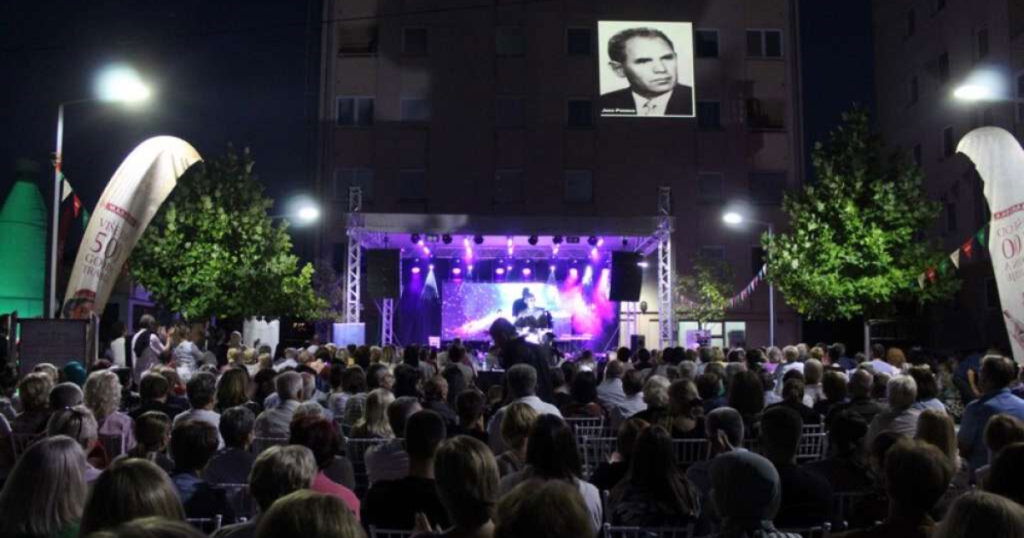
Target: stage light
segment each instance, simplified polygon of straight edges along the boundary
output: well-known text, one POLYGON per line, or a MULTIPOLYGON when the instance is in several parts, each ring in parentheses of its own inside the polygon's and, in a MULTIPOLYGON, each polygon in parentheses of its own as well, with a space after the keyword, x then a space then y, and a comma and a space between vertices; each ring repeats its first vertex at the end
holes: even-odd
POLYGON ((427 234, 426 237, 426 241, 429 243, 435 243, 439 242, 440 238, 438 234, 427 234))
POLYGON ((429 256, 427 257, 431 256, 431 251, 427 246, 426 248, 424 245, 423 250, 424 255, 429 256))
POLYGON ((539 240, 538 236, 534 235, 530 235, 528 239, 528 243, 532 246, 533 246, 537 245, 539 240))
POLYGON ((637 263, 638 267, 645 268, 649 267, 649 263, 645 261, 642 261, 637 263))
POLYGON ((554 236, 553 235, 552 242, 555 245, 560 245, 563 241, 564 240, 562 236, 558 235, 554 236))
POLYGON ((495 269, 495 273, 500 276, 505 274, 505 270, 503 267, 499 267, 495 269))
POLYGON ((474 266, 473 264, 469 264, 467 267, 467 273, 472 273, 474 266))
POLYGON ((479 245, 483 243, 484 242, 484 238, 480 235, 476 235, 473 240, 475 244, 479 245))
POLYGON ((468 237, 464 237, 463 240, 463 246, 467 248, 470 248, 470 240, 468 237))
POLYGON ((428 266, 430 271, 433 271, 435 267, 434 264, 429 264, 429 266, 428 266))
POLYGON ((597 246, 600 247, 604 246, 605 241, 603 237, 602 238, 598 238, 597 242, 597 246))
POLYGON ((514 267, 510 264, 508 265, 506 265, 506 271, 511 272, 513 268, 514 267))
POLYGON ((595 236, 592 236, 588 237, 587 242, 590 246, 596 246, 598 243, 598 238, 595 236))
POLYGON ((461 275, 462 271, 462 269, 458 267, 456 267, 452 269, 452 274, 456 276, 457 276, 461 275))
POLYGON ((421 270, 420 267, 416 266, 414 266, 411 270, 412 274, 419 274, 421 270))
POLYGON ((442 242, 446 245, 448 245, 452 243, 452 236, 449 234, 443 234, 442 237, 442 242))
POLYGON ((590 254, 591 258, 595 259, 599 258, 600 254, 599 251, 597 247, 593 247, 590 254))
POLYGON ((413 233, 415 234, 411 234, 410 238, 411 242, 415 244, 419 244, 422 242, 421 235, 417 233, 413 233))
POLYGON ((576 267, 572 267, 569 272, 570 277, 574 279, 578 278, 579 272, 578 274, 578 270, 576 267))
POLYGON ((554 272, 558 269, 557 268, 555 264, 551 264, 549 267, 550 272, 554 272))
POLYGON ((532 273, 532 269, 528 268, 530 267, 526 267, 522 269, 522 275, 525 277, 530 277, 532 273))
POLYGON ((560 250, 560 246, 561 245, 555 244, 552 249, 553 255, 557 256, 560 250))
POLYGON ((580 237, 576 236, 570 236, 566 238, 566 242, 570 244, 578 244, 580 241, 580 237))

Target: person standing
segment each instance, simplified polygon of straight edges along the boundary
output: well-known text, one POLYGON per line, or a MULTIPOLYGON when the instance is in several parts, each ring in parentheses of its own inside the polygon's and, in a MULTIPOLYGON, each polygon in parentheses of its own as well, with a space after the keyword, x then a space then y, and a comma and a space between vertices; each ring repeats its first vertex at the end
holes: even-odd
POLYGON ((526 342, 524 338, 518 335, 512 323, 503 318, 498 318, 491 326, 489 332, 496 346, 500 348, 500 366, 507 371, 517 364, 526 364, 532 366, 536 372, 536 396, 548 403, 553 403, 554 397, 549 364, 539 346, 526 342))
POLYGON ((139 323, 140 327, 131 340, 131 363, 126 366, 132 368, 134 381, 138 383, 143 374, 159 362, 159 357, 165 348, 164 341, 159 333, 159 327, 153 315, 145 314, 140 319, 139 323))

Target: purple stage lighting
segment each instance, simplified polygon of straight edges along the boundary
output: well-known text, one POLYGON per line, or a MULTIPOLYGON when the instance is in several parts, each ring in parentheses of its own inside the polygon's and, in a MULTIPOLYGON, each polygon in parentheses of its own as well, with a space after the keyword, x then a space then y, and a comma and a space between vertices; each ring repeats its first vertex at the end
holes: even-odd
POLYGON ((555 264, 551 264, 549 267, 549 269, 551 272, 555 272, 556 270, 557 269, 555 264))
POLYGON ((574 267, 570 269, 569 274, 571 278, 578 278, 579 274, 577 268, 574 267))
POLYGON ((474 266, 473 264, 469 264, 467 267, 467 271, 468 273, 472 273, 474 266))
POLYGON ((495 273, 498 275, 503 275, 505 274, 505 270, 503 267, 499 267, 495 269, 495 273))
POLYGON ((452 269, 452 274, 456 276, 458 276, 462 274, 462 269, 458 267, 456 267, 452 269))
POLYGON ((429 266, 428 266, 430 271, 433 271, 435 267, 434 264, 429 264, 429 266))
POLYGON ((411 270, 412 274, 419 274, 421 270, 420 267, 416 266, 414 266, 411 270))
POLYGON ((522 274, 524 277, 528 277, 532 274, 532 270, 528 267, 522 269, 522 274))
POLYGON ((604 245, 604 240, 603 238, 599 238, 597 242, 597 246, 600 247, 604 245))
POLYGON ((597 247, 592 248, 590 255, 591 257, 592 258, 596 259, 600 257, 599 251, 597 247))

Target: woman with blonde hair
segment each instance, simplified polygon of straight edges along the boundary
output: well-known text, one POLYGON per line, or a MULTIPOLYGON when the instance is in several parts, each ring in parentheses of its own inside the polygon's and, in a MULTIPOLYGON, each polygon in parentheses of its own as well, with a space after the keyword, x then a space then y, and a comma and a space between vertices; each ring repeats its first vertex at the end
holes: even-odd
POLYGON ((50 375, 44 372, 34 372, 25 376, 18 384, 18 390, 22 411, 11 422, 10 426, 14 433, 27 434, 34 434, 41 433, 45 428, 51 412, 48 403, 49 393, 52 389, 53 383, 50 375))
POLYGON ((272 538, 302 536, 322 538, 365 538, 365 533, 353 514, 340 498, 303 489, 291 493, 277 500, 261 518, 256 531, 256 538, 272 538))
POLYGON ((98 433, 102 442, 102 437, 120 437, 120 447, 104 446, 108 451, 108 456, 112 458, 133 448, 136 442, 134 437, 132 419, 125 413, 118 411, 121 402, 122 386, 116 374, 108 370, 99 370, 90 374, 86 381, 84 388, 84 403, 93 412, 99 428, 98 433), (112 448, 115 453, 110 454, 112 448))
POLYGON ((434 470, 438 495, 453 525, 449 530, 432 532, 428 521, 418 516, 415 530, 424 532, 416 538, 446 537, 451 538, 491 538, 494 531, 493 514, 498 498, 498 468, 490 448, 479 440, 460 434, 441 443, 435 455, 434 470))
POLYGON ((20 458, 8 478, 0 495, 0 536, 27 538, 70 538, 78 535, 78 525, 82 514, 87 488, 83 472, 86 464, 84 453, 76 441, 66 436, 59 435, 39 441, 30 446, 20 458))
POLYGON ((367 395, 363 417, 358 421, 352 429, 351 436, 357 438, 376 438, 391 439, 396 436, 391 430, 390 424, 387 418, 387 408, 395 399, 394 395, 386 389, 375 389, 367 395))
POLYGON ((497 456, 496 460, 500 476, 503 477, 522 470, 525 465, 527 446, 527 440, 531 429, 538 415, 533 408, 522 402, 511 403, 507 408, 500 423, 500 434, 505 445, 508 449, 497 456))
POLYGON ((955 499, 971 489, 970 482, 970 470, 966 460, 960 458, 958 451, 958 445, 954 422, 946 413, 933 409, 929 409, 922 412, 918 419, 915 438, 938 448, 948 460, 950 467, 953 471, 952 479, 946 492, 936 505, 932 512, 939 520, 955 499))
POLYGON ((586 504, 582 496, 575 487, 565 481, 533 479, 520 484, 507 494, 502 497, 496 508, 494 538, 554 538, 595 536, 596 532, 592 529, 586 504))
POLYGON ((954 502, 945 518, 933 534, 933 538, 958 538, 981 537, 1024 538, 1024 510, 1016 503, 998 495, 981 491, 973 491, 962 496, 954 502))
POLYGON ((86 536, 90 533, 115 527, 123 523, 147 516, 158 516, 179 521, 185 520, 185 513, 176 491, 166 473, 155 464, 147 460, 131 458, 117 461, 108 468, 94 484, 86 502, 81 521, 81 536, 86 536))

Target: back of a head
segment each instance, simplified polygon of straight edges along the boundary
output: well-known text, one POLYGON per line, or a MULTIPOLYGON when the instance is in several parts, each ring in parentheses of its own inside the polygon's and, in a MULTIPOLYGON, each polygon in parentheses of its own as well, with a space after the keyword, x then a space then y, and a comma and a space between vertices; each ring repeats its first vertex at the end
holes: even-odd
POLYGON ((625 371, 625 367, 623 362, 618 360, 612 360, 607 363, 605 370, 605 377, 608 379, 621 378, 625 371))
POLYGON ((874 379, 873 375, 868 370, 859 368, 852 373, 848 386, 848 392, 852 398, 865 399, 870 397, 874 379))
POLYGON ((886 386, 887 399, 890 406, 893 410, 903 410, 909 408, 916 401, 917 391, 916 383, 912 377, 908 375, 899 375, 890 379, 886 386))
POLYGON ((305 536, 321 538, 365 538, 365 534, 352 512, 339 497, 318 493, 308 490, 299 490, 284 496, 274 503, 260 519, 255 533, 256 538, 272 538, 305 536))
POLYGON ((171 438, 170 451, 176 470, 190 472, 204 468, 217 449, 219 442, 217 429, 208 422, 196 420, 185 420, 177 423, 173 428, 171 438))
POLYGON ((467 427, 482 417, 486 410, 486 399, 483 393, 475 388, 470 388, 462 391, 457 395, 455 401, 456 413, 462 425, 467 427))
POLYGON ((979 537, 1024 538, 1024 510, 1016 503, 998 495, 981 491, 973 491, 964 494, 952 503, 945 517, 934 533, 933 538, 968 538, 979 537))
POLYGON ((441 500, 451 518, 456 524, 468 529, 477 528, 493 518, 493 508, 499 496, 499 473, 496 461, 489 447, 477 439, 467 436, 459 435, 444 441, 437 450, 434 465, 437 489, 441 500))
POLYGON ((784 382, 781 395, 783 400, 790 403, 801 403, 805 393, 805 384, 803 380, 797 377, 793 377, 788 379, 784 382))
POLYGON ((225 410, 221 415, 219 425, 219 430, 226 446, 233 447, 243 447, 248 440, 253 431, 255 423, 255 416, 252 411, 242 404, 225 410))
POLYGON ((499 501, 496 512, 494 538, 559 538, 591 536, 595 534, 587 507, 577 488, 567 482, 559 480, 540 480, 534 479, 521 483, 499 501))
POLYGON ((1003 496, 1013 500, 1019 504, 1024 503, 1024 458, 1024 443, 1015 443, 1006 446, 996 454, 992 463, 985 488, 986 490, 1003 496))
POLYGON ((65 382, 57 385, 52 388, 49 394, 49 406, 51 410, 55 410, 62 409, 83 404, 83 391, 76 384, 69 382, 65 382))
POLYGON ((52 385, 52 380, 48 374, 41 372, 34 372, 25 376, 18 384, 18 391, 20 400, 22 407, 25 411, 40 411, 45 409, 48 404, 48 398, 52 385))
POLYGON ((648 422, 642 419, 634 417, 626 420, 621 424, 617 433, 616 442, 616 449, 623 461, 628 463, 632 459, 637 439, 643 431, 651 425, 648 422))
POLYGON ((167 439, 171 423, 171 418, 163 412, 157 411, 148 411, 137 417, 134 422, 133 427, 134 434, 139 446, 147 451, 158 451, 163 449, 167 439))
POLYGON ((917 388, 917 401, 926 401, 937 397, 939 392, 938 382, 936 377, 929 366, 925 365, 912 366, 907 373, 914 378, 917 388))
POLYGON ((216 376, 207 372, 196 372, 189 380, 186 386, 186 389, 190 405, 193 409, 197 409, 205 407, 214 402, 216 391, 216 376))
POLYGON ((915 438, 926 442, 937 448, 944 453, 951 463, 959 461, 957 439, 953 420, 947 413, 934 409, 927 409, 921 413, 918 418, 915 438))
POLYGON ((313 453, 307 447, 296 445, 273 446, 265 450, 257 457, 249 474, 250 491, 262 512, 266 512, 277 499, 297 490, 309 488, 318 471, 313 453))
POLYGON ((422 461, 433 458, 439 445, 447 436, 446 427, 443 419, 436 412, 429 410, 420 410, 409 417, 405 426, 405 447, 411 459, 422 461))
POLYGON ((98 530, 107 529, 141 517, 152 516, 159 516, 179 521, 184 520, 185 514, 177 492, 164 471, 155 464, 145 459, 130 458, 116 461, 98 477, 92 486, 81 521, 80 531, 82 536, 98 530))
POLYGON ((818 359, 808 359, 804 364, 804 370, 803 372, 806 385, 815 385, 821 382, 823 374, 823 365, 818 359))
POLYGON ((508 405, 506 408, 500 424, 500 431, 502 439, 508 447, 519 448, 526 440, 538 415, 534 409, 525 403, 518 402, 508 405))
POLYGON ((666 377, 658 375, 652 375, 646 381, 643 388, 643 401, 650 407, 667 407, 669 403, 669 399, 668 390, 670 383, 666 377))
POLYGON ((588 371, 579 372, 574 378, 570 390, 571 397, 575 402, 583 404, 588 403, 595 402, 597 398, 597 382, 594 372, 588 371))
POLYGON ((698 392, 702 399, 709 400, 718 397, 720 389, 720 378, 716 373, 706 372, 697 377, 695 383, 698 389, 698 392))
POLYGON ((631 397, 641 392, 644 384, 642 373, 639 371, 634 369, 630 369, 623 374, 622 379, 622 386, 624 395, 631 397))
POLYGON ((513 398, 519 398, 534 395, 537 383, 537 372, 533 367, 527 364, 520 363, 512 366, 506 373, 506 383, 513 398))
POLYGON ((827 371, 822 378, 822 389, 829 402, 840 402, 846 399, 847 393, 847 383, 846 376, 840 372, 832 371, 827 371))
POLYGON ((869 425, 862 415, 845 410, 838 413, 832 418, 828 434, 829 448, 835 455, 848 456, 864 452, 865 448, 864 443, 868 430, 869 425))
POLYGON ((828 347, 828 355, 832 362, 833 363, 837 363, 840 358, 844 357, 846 353, 846 349, 844 344, 837 342, 828 347))
POLYGON ((1011 415, 1005 413, 1001 413, 992 416, 986 424, 983 435, 984 442, 989 451, 994 455, 1007 446, 1014 443, 1024 442, 1024 422, 1011 415))
POLYGON ((1010 385, 1016 377, 1016 365, 1009 358, 997 355, 990 355, 983 358, 980 371, 980 377, 983 390, 988 391, 1000 390, 1010 385))
POLYGON ((98 424, 92 412, 82 404, 75 407, 53 411, 48 421, 46 430, 48 436, 61 435, 66 435, 76 440, 83 449, 91 449, 90 443, 98 438, 98 424))
POLYGON ((25 450, 12 469, 0 494, 0 536, 54 536, 80 517, 87 489, 83 473, 86 465, 85 453, 75 440, 67 436, 59 435, 35 442, 25 450))
POLYGON ((206 536, 189 523, 155 516, 141 518, 124 523, 114 528, 90 534, 88 538, 202 538, 206 536))
POLYGON ((166 378, 158 373, 148 372, 141 377, 139 397, 144 401, 152 401, 165 397, 170 389, 170 385, 166 378))
POLYGON ((741 371, 733 375, 730 381, 727 397, 728 405, 741 413, 748 416, 758 414, 764 407, 764 395, 763 384, 759 374, 751 371, 741 371))
POLYGON ((763 453, 775 463, 789 462, 795 455, 802 432, 803 421, 800 415, 792 408, 778 406, 769 408, 762 414, 761 423, 761 441, 763 453))
POLYGON ((335 455, 340 452, 340 440, 331 421, 321 416, 307 414, 293 419, 290 425, 290 433, 289 444, 305 446, 311 450, 320 469, 326 468, 333 462, 335 455))
POLYGON ((573 479, 581 476, 581 463, 572 429, 558 416, 549 414, 539 415, 534 424, 527 443, 527 462, 531 467, 535 475, 549 479, 573 479))
POLYGON ((275 379, 275 389, 281 401, 292 400, 298 400, 302 394, 303 382, 301 374, 293 371, 280 373, 275 379))
POLYGON ((423 384, 423 397, 424 401, 441 401, 446 397, 448 389, 448 384, 446 379, 440 375, 435 375, 426 380, 423 384))
POLYGON ((392 431, 396 437, 404 437, 406 428, 406 423, 409 417, 422 409, 422 408, 417 398, 409 396, 403 396, 395 399, 386 407, 387 418, 392 431))
POLYGON ((713 504, 720 518, 724 520, 752 521, 773 520, 777 512, 781 501, 781 485, 778 473, 772 463, 764 457, 750 451, 732 451, 720 455, 712 460, 710 471, 713 504))
POLYGON ((887 451, 885 458, 885 483, 889 497, 902 515, 919 515, 931 510, 948 488, 953 475, 953 468, 948 458, 937 447, 922 441, 905 439, 898 442, 887 451))
POLYGON ((658 500, 674 508, 681 514, 696 517, 698 508, 693 491, 676 465, 672 439, 668 431, 660 426, 651 426, 640 433, 637 439, 627 478, 630 484, 649 492, 658 500))
POLYGON ((744 435, 744 426, 742 417, 736 409, 729 407, 719 407, 708 413, 705 418, 705 432, 709 440, 716 439, 720 431, 724 433, 729 442, 733 447, 737 447, 741 446, 744 435))

